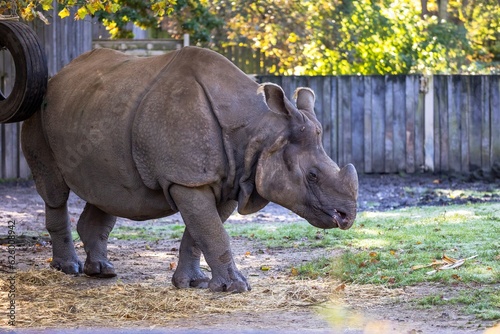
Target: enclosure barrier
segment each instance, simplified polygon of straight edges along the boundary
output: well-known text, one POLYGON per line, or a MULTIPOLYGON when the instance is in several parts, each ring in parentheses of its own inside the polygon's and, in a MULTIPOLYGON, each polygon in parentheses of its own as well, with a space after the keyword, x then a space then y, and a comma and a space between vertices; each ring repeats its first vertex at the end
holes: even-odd
POLYGON ((316 93, 317 98, 315 106, 317 117, 323 125, 323 143, 326 151, 340 166, 352 162, 361 173, 414 173, 422 171, 465 173, 481 170, 489 173, 495 164, 500 165, 500 75, 437 75, 428 77, 417 75, 383 76, 328 76, 322 77, 258 76, 260 82, 273 82, 283 86, 286 94, 291 97, 295 88, 301 86, 311 87, 316 93))
MULTIPOLYGON (((488 172, 496 165, 500 165, 500 135, 498 127, 500 123, 500 75, 437 75, 428 77, 417 75, 398 75, 394 76, 257 76, 259 82, 273 82, 281 85, 290 99, 296 87, 304 86, 311 87, 316 93, 317 98, 315 108, 318 118, 323 126, 323 142, 326 152, 341 166, 351 161, 360 173, 413 173, 424 171, 463 173, 479 170, 488 172)), ((70 22, 61 29, 55 29, 59 21, 55 20, 52 26, 34 26, 46 49, 49 66, 49 75, 53 75, 64 65, 79 54, 91 49, 91 25, 87 22, 70 22), (89 42, 73 44, 64 38, 72 33, 80 35, 89 42)), ((0 124, 0 179, 23 178, 29 177, 30 173, 20 147, 20 123, 0 124)), ((14 79, 14 68, 9 54, 0 50, 0 90, 9 95, 14 79)))

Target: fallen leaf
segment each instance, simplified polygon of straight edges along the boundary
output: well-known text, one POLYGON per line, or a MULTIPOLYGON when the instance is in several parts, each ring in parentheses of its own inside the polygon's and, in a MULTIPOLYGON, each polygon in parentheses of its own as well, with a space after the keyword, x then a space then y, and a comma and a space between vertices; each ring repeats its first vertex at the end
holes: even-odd
POLYGON ((264 265, 263 264, 260 268, 261 271, 268 271, 270 270, 270 266, 264 265))
POLYGON ((293 267, 292 267, 291 271, 291 275, 294 276, 298 276, 299 274, 299 272, 297 268, 293 267))
POLYGON ((170 262, 169 266, 170 270, 175 270, 177 266, 177 263, 175 262, 170 262))
POLYGON ((377 252, 370 252, 369 255, 371 257, 376 257, 378 255, 377 252))
POLYGON ((335 288, 335 291, 344 291, 346 287, 346 285, 344 284, 342 284, 338 286, 335 288))
POLYGON ((51 258, 49 258, 45 261, 48 263, 52 262, 54 260, 51 258))
POLYGON ((250 250, 249 252, 248 250, 245 254, 245 256, 250 256, 251 254, 250 250))

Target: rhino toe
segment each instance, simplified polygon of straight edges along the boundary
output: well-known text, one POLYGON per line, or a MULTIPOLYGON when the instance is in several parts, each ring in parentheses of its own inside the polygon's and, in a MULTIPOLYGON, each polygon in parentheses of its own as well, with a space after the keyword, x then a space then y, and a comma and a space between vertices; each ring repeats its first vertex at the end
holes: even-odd
POLYGON ((172 278, 172 283, 175 287, 180 288, 188 288, 190 287, 204 289, 208 288, 210 279, 206 276, 199 270, 191 275, 184 273, 180 272, 177 270, 174 274, 172 278))
POLYGON ((53 259, 50 264, 50 267, 63 272, 66 274, 74 275, 78 275, 82 273, 83 271, 83 266, 80 260, 63 260, 53 259))
POLYGON ((103 278, 111 278, 117 276, 113 265, 108 261, 91 261, 87 260, 84 267, 83 271, 86 275, 94 277, 103 278))

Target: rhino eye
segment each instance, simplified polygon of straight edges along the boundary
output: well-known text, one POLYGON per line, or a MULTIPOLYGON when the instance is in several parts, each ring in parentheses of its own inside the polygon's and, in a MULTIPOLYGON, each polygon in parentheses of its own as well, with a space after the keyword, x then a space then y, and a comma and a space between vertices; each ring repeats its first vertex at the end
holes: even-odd
POLYGON ((308 172, 308 177, 307 175, 308 180, 312 182, 316 182, 318 178, 317 172, 313 170, 312 170, 308 172))

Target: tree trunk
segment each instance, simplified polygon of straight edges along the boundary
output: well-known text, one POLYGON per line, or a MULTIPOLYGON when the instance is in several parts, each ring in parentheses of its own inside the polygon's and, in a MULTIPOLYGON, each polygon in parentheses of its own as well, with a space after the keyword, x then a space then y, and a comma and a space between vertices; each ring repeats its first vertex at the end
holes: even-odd
POLYGON ((447 8, 448 6, 448 0, 438 0, 438 14, 439 22, 441 22, 443 20, 447 20, 448 16, 447 8))
POLYGON ((424 19, 425 15, 429 15, 428 14, 427 4, 428 0, 421 0, 421 18, 424 19))

